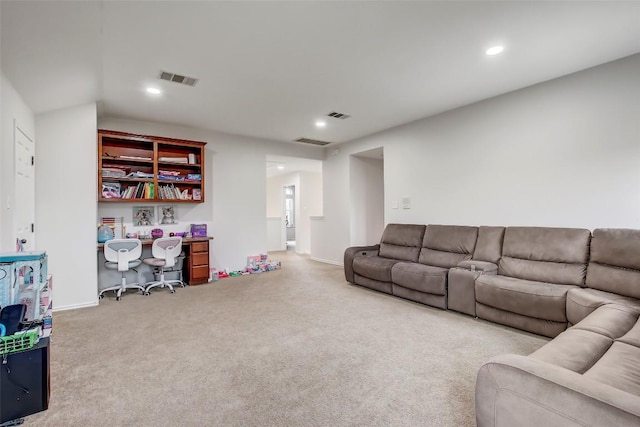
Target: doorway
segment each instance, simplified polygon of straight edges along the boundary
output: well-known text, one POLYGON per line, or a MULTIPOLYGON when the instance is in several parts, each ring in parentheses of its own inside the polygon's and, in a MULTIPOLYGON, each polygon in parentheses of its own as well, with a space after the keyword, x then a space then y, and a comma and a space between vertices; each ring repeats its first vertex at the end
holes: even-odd
POLYGON ((14 122, 14 144, 15 168, 14 227, 16 239, 16 249, 28 251, 35 249, 35 232, 34 228, 35 214, 35 188, 34 165, 34 141, 18 124, 14 122))
POLYGON ((310 254, 311 236, 311 217, 322 215, 322 161, 318 160, 275 155, 266 155, 266 210, 267 232, 267 251, 281 251, 290 250, 300 254, 310 254))
POLYGON ((284 214, 285 222, 286 249, 295 251, 296 243, 296 213, 295 204, 296 198, 295 185, 283 187, 284 214))

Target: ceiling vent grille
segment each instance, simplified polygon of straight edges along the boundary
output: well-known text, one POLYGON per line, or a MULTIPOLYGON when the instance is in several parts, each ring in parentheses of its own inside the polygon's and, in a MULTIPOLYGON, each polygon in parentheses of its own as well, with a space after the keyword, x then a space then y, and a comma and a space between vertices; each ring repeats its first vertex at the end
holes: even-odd
POLYGON ((328 112, 327 116, 343 120, 352 117, 349 115, 333 111, 329 113, 328 112))
POLYGON ((302 137, 294 140, 297 142, 305 143, 309 144, 321 146, 325 146, 331 144, 331 142, 324 141, 307 138, 302 137))
POLYGON ((159 77, 160 79, 177 83, 187 85, 193 87, 196 85, 199 79, 182 75, 171 73, 165 71, 161 71, 159 77))

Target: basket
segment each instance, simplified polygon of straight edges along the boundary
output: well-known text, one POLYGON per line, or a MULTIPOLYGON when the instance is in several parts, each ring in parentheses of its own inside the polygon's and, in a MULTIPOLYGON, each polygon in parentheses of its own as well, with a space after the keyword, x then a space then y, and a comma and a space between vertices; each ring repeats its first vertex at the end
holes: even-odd
POLYGON ((39 336, 39 327, 25 331, 21 331, 9 336, 0 337, 0 355, 10 354, 27 350, 35 345, 39 336))

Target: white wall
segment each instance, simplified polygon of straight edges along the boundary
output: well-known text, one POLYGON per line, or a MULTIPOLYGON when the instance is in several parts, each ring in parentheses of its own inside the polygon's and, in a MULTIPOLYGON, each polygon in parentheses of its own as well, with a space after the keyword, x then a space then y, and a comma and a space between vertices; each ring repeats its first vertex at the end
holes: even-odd
POLYGON ((267 217, 267 251, 282 251, 286 250, 286 241, 283 222, 284 218, 280 216, 275 217, 267 217))
POLYGON ((322 176, 320 173, 306 172, 300 172, 300 190, 296 196, 299 201, 299 208, 300 214, 297 226, 296 249, 298 253, 311 254, 311 232, 310 217, 320 215, 322 215, 323 206, 322 201, 322 176))
MULTIPOLYGON (((112 118, 100 118, 98 127, 108 129, 141 134, 198 140, 207 142, 208 161, 206 173, 212 183, 206 187, 206 204, 194 207, 193 220, 197 216, 211 219, 209 234, 215 238, 211 244, 212 258, 212 266, 234 270, 245 267, 247 255, 267 252, 266 199, 266 185, 265 162, 267 154, 292 156, 315 159, 323 159, 323 150, 317 147, 291 143, 287 144, 271 141, 161 123, 144 122, 112 118)), ((130 208, 122 208, 122 216, 129 215, 130 208)), ((111 212, 117 211, 117 207, 109 208, 111 212)), ((102 203, 99 212, 103 212, 102 203)))
POLYGON ((340 184, 348 181, 348 155, 380 146, 384 147, 385 165, 385 221, 404 223, 484 224, 581 227, 592 229, 599 227, 640 227, 640 54, 500 96, 475 104, 395 128, 334 148, 328 148, 324 168, 324 219, 316 232, 327 238, 312 257, 341 263, 344 249, 349 245, 348 189, 340 184), (412 210, 392 209, 393 203, 406 196, 412 197, 412 210))
MULTIPOLYGON (((14 202, 14 120, 30 137, 35 139, 35 121, 34 114, 4 74, 0 71, 0 206, 0 252, 6 252, 15 251, 15 243, 14 202)), ((38 141, 36 141, 35 151, 38 156, 38 141)), ((36 210, 40 204, 36 199, 36 210)))
POLYGON ((54 275, 54 309, 65 309, 97 304, 97 267, 96 246, 97 226, 96 222, 97 176, 96 162, 97 154, 97 121, 95 104, 86 104, 36 116, 37 148, 36 179, 36 200, 37 248, 47 251, 49 272, 54 275))
POLYGON ((350 245, 372 245, 379 242, 384 226, 384 175, 383 160, 356 156, 352 155, 350 159, 350 245))

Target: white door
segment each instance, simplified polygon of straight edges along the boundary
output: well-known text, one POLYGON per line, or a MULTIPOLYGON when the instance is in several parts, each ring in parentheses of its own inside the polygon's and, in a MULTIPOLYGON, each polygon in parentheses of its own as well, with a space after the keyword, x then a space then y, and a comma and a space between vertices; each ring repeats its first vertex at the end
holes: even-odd
POLYGON ((33 140, 18 124, 14 122, 14 142, 15 164, 15 185, 14 208, 14 222, 16 229, 16 237, 25 251, 35 249, 35 244, 34 222, 35 216, 35 188, 34 165, 34 144, 33 140))

